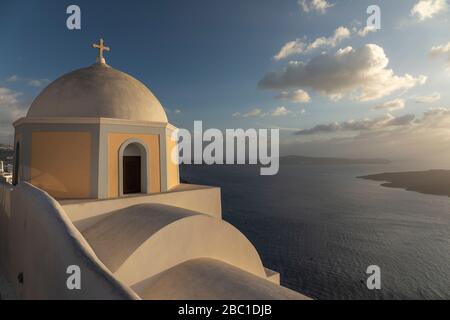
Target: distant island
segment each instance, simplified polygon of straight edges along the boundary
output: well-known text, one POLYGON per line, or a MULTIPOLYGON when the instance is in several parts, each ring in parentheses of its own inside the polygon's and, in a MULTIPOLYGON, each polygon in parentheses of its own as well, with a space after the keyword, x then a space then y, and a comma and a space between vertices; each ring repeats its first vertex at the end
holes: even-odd
POLYGON ((389 160, 381 159, 357 159, 337 158, 315 157, 288 155, 290 156, 284 156, 280 157, 280 164, 283 165, 344 165, 367 164, 389 164, 390 162, 389 160))
POLYGON ((394 188, 400 188, 425 194, 450 196, 450 170, 431 170, 427 171, 405 172, 385 173, 363 176, 357 178, 385 182, 380 185, 385 187, 394 188))

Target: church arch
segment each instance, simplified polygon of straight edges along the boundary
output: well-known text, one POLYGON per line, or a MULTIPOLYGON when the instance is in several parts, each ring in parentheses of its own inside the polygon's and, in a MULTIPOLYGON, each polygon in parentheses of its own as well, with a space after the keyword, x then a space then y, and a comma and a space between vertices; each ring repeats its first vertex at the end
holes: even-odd
POLYGON ((149 171, 149 152, 146 143, 139 139, 128 139, 123 143, 119 149, 119 196, 130 194, 149 193, 149 182, 150 178, 149 171))

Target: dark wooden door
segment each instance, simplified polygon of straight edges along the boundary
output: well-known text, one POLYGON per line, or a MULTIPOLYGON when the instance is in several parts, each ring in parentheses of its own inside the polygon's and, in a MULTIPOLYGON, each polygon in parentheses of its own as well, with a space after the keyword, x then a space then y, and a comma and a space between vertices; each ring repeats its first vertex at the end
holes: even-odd
POLYGON ((137 193, 141 192, 141 156, 123 156, 123 194, 137 193))

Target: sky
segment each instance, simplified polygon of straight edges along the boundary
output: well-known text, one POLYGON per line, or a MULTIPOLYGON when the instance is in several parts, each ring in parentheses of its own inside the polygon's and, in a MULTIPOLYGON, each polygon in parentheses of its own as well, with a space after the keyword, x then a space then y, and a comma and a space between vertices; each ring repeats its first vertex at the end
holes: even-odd
POLYGON ((13 129, 11 123, 25 114, 32 101, 49 83, 65 73, 94 63, 97 53, 90 45, 102 37, 111 49, 105 56, 109 65, 132 75, 148 86, 166 108, 170 122, 180 127, 192 129, 194 120, 203 120, 203 128, 280 128, 281 154, 297 154, 317 156, 376 157, 394 159, 420 158, 450 163, 450 4, 445 0, 371 0, 281 0, 103 1, 40 1, 0 0, 0 132, 0 143, 11 143, 13 129), (66 8, 73 3, 81 8, 81 30, 68 30, 66 8), (381 16, 379 30, 367 24, 369 5, 379 5, 381 16))

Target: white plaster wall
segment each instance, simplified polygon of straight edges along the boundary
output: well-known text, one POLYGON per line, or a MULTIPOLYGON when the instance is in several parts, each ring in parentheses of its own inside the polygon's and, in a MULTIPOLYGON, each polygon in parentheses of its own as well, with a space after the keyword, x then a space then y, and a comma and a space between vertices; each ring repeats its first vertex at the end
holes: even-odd
POLYGON ((0 189, 3 194, 0 202, 0 262, 10 281, 14 286, 18 296, 23 299, 138 299, 137 295, 127 287, 118 282, 96 256, 85 240, 70 221, 59 204, 45 192, 27 183, 21 183, 5 196, 10 200, 11 207, 8 215, 4 207, 5 202, 4 185, 0 189), (81 290, 68 290, 66 284, 68 276, 66 270, 69 265, 78 265, 81 270, 81 290), (18 283, 17 277, 22 271, 24 279, 23 284, 18 283))
POLYGON ((255 248, 242 233, 227 222, 203 215, 197 215, 177 220, 158 231, 136 250, 114 274, 125 284, 131 286, 179 264, 196 258, 211 258, 228 263, 240 269, 266 279, 266 274, 261 260, 255 248))
POLYGON ((101 220, 82 233, 98 257, 120 281, 126 285, 133 285, 188 260, 207 257, 226 262, 266 280, 266 273, 259 256, 255 248, 242 233, 225 221, 196 212, 160 204, 141 204, 119 210, 101 220))
POLYGON ((181 208, 205 214, 221 219, 221 197, 220 188, 195 185, 182 184, 168 192, 148 195, 124 197, 113 199, 91 200, 69 200, 60 202, 68 216, 77 228, 82 232, 95 223, 110 214, 118 210, 138 204, 153 203, 163 204, 181 208))
POLYGON ((294 291, 278 285, 235 267, 222 261, 206 258, 200 258, 187 261, 178 265, 142 282, 137 284, 132 287, 143 299, 182 300, 193 300, 197 299, 216 300, 283 300, 287 299, 292 300, 309 300, 309 298, 294 291))
POLYGON ((9 235, 10 213, 10 208, 11 192, 14 188, 10 185, 0 180, 0 269, 1 269, 8 274, 10 273, 10 264, 7 258, 9 255, 9 250, 8 241, 9 235))
MULTIPOLYGON (((171 208, 176 217, 165 217, 159 226, 149 222, 151 236, 137 247, 113 274, 99 259, 90 246, 71 222, 58 202, 41 190, 27 183, 22 183, 15 187, 0 182, 0 265, 14 288, 17 297, 24 299, 144 299, 203 298, 299 299, 306 298, 277 285, 279 275, 264 268, 256 250, 240 232, 230 225, 216 218, 202 214, 171 208), (66 284, 68 276, 66 270, 69 265, 78 265, 81 270, 81 290, 68 290, 66 284), (23 284, 18 284, 17 275, 23 272, 24 280, 23 284), (205 258, 212 259, 217 266, 202 262, 205 258), (189 266, 187 270, 180 267, 189 266), (155 296, 156 288, 159 293, 155 296)), ((115 223, 119 229, 123 224, 120 219, 115 223)), ((134 228, 125 227, 128 231, 133 233, 134 228)), ((119 235, 113 229, 112 234, 119 235)), ((106 220, 111 220, 107 214, 106 220)))

